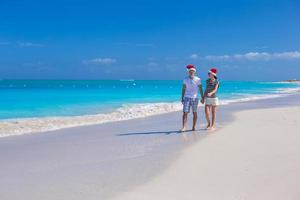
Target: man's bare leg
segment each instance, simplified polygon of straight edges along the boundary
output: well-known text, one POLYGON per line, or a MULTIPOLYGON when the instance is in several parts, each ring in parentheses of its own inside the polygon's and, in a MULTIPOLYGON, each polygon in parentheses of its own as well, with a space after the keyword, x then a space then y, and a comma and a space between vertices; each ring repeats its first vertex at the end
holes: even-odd
POLYGON ((211 106, 205 105, 205 114, 207 122, 207 129, 209 129, 211 125, 210 120, 209 114, 210 112, 210 107, 211 106))
POLYGON ((195 131, 196 130, 195 126, 196 128, 197 118, 197 112, 193 112, 193 124, 192 131, 195 131))
POLYGON ((212 106, 212 128, 215 129, 216 127, 216 106, 212 106))
POLYGON ((179 131, 184 132, 186 129, 187 117, 188 113, 184 112, 183 111, 182 122, 182 129, 179 131))

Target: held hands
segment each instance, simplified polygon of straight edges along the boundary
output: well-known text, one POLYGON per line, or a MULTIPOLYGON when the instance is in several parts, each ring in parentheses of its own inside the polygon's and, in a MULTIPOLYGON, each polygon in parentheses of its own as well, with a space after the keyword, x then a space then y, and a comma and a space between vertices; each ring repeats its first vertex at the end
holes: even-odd
POLYGON ((212 96, 212 93, 207 93, 208 98, 209 97, 212 96))
MULTIPOLYGON (((204 104, 204 100, 205 102, 204 98, 205 97, 201 98, 200 102, 203 104, 204 104)), ((184 98, 182 98, 181 101, 182 104, 184 104, 184 98)))
POLYGON ((202 97, 200 102, 203 104, 204 104, 204 97, 203 99, 202 97))

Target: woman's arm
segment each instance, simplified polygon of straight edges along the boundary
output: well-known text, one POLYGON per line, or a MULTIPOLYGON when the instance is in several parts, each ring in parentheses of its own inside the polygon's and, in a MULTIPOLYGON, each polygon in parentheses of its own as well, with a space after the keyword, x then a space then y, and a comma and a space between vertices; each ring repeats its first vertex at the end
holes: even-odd
POLYGON ((216 93, 218 89, 219 85, 219 83, 217 83, 214 89, 214 90, 207 94, 208 98, 209 97, 216 93))

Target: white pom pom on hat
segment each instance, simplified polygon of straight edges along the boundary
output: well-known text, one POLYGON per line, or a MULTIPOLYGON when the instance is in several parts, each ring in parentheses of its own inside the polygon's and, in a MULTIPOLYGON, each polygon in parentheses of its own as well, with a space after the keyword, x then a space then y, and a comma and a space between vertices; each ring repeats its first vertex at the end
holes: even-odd
POLYGON ((196 69, 194 65, 190 64, 186 66, 187 70, 190 71, 195 71, 196 73, 196 69))

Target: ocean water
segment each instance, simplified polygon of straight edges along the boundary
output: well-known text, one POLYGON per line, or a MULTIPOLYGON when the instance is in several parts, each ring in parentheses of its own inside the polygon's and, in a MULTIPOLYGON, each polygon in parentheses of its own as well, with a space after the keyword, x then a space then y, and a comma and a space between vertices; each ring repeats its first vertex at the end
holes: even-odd
MULTIPOLYGON (((180 98, 181 94, 182 81, 176 80, 168 80, 164 81, 152 80, 0 80, 0 137, 14 135, 44 131, 76 126, 122 120, 148 116, 152 115, 181 110, 180 98)), ((292 94, 300 91, 300 85, 297 83, 273 82, 251 82, 229 81, 220 81, 220 88, 218 94, 221 104, 225 104, 243 101, 248 101, 256 99, 271 98, 292 94)))

